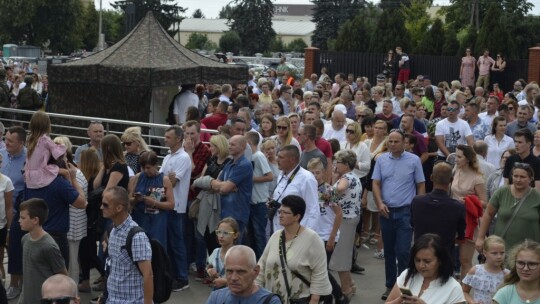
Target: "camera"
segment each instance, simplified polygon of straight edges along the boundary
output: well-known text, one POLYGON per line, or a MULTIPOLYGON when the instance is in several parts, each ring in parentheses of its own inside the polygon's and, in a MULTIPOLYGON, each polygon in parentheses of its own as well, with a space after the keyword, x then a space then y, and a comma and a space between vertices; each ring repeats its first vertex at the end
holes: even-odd
POLYGON ((273 199, 269 199, 268 203, 267 204, 268 207, 267 216, 270 219, 272 219, 275 215, 277 211, 281 205, 279 202, 273 199))

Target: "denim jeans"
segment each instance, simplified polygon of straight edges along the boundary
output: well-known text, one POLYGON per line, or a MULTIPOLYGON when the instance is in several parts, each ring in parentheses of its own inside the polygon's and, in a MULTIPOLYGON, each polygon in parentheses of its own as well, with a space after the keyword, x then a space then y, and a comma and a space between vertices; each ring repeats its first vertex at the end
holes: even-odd
POLYGON ((195 263, 198 270, 207 268, 206 267, 206 262, 208 254, 207 253, 206 241, 203 235, 198 231, 197 226, 197 221, 193 220, 194 233, 195 237, 195 263))
POLYGON ((147 232, 150 237, 159 241, 163 247, 163 248, 167 248, 167 211, 161 210, 156 214, 142 214, 139 220, 140 222, 140 226, 147 232))
POLYGON ((248 225, 251 238, 251 244, 254 251, 258 260, 262 254, 265 248, 267 242, 266 235, 267 211, 266 203, 262 202, 264 203, 252 204, 250 206, 250 216, 248 225))
POLYGON ((389 208, 389 217, 380 216, 380 223, 384 248, 386 287, 391 289, 394 286, 398 275, 406 269, 408 265, 412 239, 413 230, 410 223, 411 216, 410 205, 405 207, 395 208, 389 208), (397 260, 397 270, 396 267, 396 258, 397 260))
POLYGON ((174 278, 179 280, 188 281, 188 267, 186 251, 186 247, 184 242, 185 224, 187 217, 185 213, 181 214, 177 213, 175 210, 167 211, 167 237, 168 251, 171 262, 171 266, 173 270, 173 274, 174 278))

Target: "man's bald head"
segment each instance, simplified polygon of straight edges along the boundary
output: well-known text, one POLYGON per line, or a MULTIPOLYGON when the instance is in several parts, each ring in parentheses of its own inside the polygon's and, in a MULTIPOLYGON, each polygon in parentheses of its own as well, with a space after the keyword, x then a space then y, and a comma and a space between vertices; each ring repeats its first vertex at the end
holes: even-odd
POLYGON ((488 146, 484 141, 480 140, 477 141, 476 140, 473 146, 473 150, 478 154, 485 158, 487 155, 488 150, 488 146))
POLYGON ((80 303, 80 299, 78 297, 78 287, 74 280, 68 276, 61 274, 56 274, 46 279, 42 285, 42 298, 46 298, 48 299, 64 297, 68 296, 75 298, 72 303, 80 303))

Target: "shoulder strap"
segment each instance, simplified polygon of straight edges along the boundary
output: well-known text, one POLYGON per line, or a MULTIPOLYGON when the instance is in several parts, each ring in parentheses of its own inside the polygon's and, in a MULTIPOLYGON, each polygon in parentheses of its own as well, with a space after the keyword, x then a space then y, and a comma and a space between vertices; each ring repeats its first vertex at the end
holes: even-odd
POLYGON ((262 299, 264 299, 262 303, 263 304, 269 304, 271 302, 272 298, 274 298, 276 295, 279 299, 279 295, 272 293, 269 294, 262 299))
MULTIPOLYGON (((525 201, 532 191, 532 189, 530 189, 528 193, 521 198, 517 205, 518 206, 514 206, 514 211, 511 217, 506 226, 501 234, 501 238, 502 236, 503 240, 508 230, 512 224, 524 201, 525 201)), ((511 191, 511 189, 509 186, 509 190, 511 191)))
POLYGON ((133 260, 132 248, 133 238, 136 234, 141 232, 146 233, 144 229, 139 226, 135 226, 131 228, 130 229, 126 238, 126 242, 124 246, 122 246, 122 249, 126 249, 128 255, 135 265, 139 271, 138 264, 135 262, 133 260))
POLYGON ((283 229, 282 232, 280 236, 279 253, 282 271, 282 276, 283 274, 286 289, 288 298, 292 297, 291 296, 291 288, 288 282, 287 272, 285 266, 286 262, 285 257, 286 253, 285 242, 285 232, 283 229))

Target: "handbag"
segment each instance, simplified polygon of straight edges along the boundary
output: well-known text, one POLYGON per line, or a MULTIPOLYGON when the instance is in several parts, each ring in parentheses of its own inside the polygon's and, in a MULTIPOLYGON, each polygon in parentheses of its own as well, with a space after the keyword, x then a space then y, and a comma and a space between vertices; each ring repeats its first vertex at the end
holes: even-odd
MULTIPOLYGON (((282 272, 284 278, 287 295, 290 304, 309 304, 311 296, 302 298, 295 299, 291 299, 291 288, 288 282, 286 267, 287 263, 286 258, 285 235, 285 230, 282 230, 280 237, 279 255, 281 264, 282 272)), ((306 285, 310 288, 310 282, 302 275, 295 270, 289 269, 292 275, 296 276, 298 278, 306 285)), ((320 296, 319 303, 326 303, 330 296, 330 302, 332 295, 323 295, 325 296, 320 296)))
POLYGON ((196 219, 198 218, 201 200, 198 198, 197 198, 191 202, 188 212, 188 215, 190 219, 196 219))

